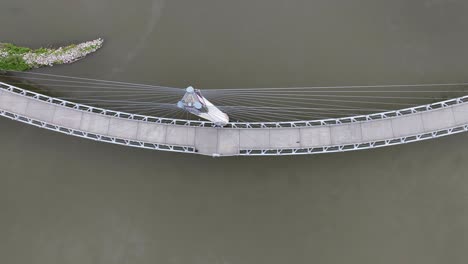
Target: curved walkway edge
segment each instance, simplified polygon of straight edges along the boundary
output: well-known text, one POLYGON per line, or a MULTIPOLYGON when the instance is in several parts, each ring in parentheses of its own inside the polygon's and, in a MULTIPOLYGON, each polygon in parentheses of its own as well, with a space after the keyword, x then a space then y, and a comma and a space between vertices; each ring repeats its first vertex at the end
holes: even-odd
POLYGON ((4 83, 0 82, 0 115, 15 120, 62 133, 98 141, 141 148, 187 153, 193 153, 212 156, 267 156, 313 154, 349 151, 382 147, 431 139, 468 131, 468 96, 416 107, 381 113, 335 119, 300 121, 296 122, 232 123, 221 129, 208 122, 163 118, 137 115, 98 108, 66 101, 32 92, 4 83))

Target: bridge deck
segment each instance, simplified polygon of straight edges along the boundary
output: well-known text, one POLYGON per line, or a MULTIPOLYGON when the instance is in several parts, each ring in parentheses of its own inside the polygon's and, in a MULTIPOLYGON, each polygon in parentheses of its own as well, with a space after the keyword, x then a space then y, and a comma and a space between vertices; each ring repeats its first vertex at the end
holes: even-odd
POLYGON ((159 123, 94 112, 89 110, 84 110, 78 105, 72 103, 68 104, 63 101, 28 92, 0 82, 0 114, 13 119, 60 132, 101 141, 138 147, 193 153, 216 156, 257 155, 272 155, 305 154, 344 151, 371 148, 404 143, 432 138, 465 131, 468 131, 468 98, 459 98, 448 102, 425 106, 419 112, 411 109, 412 113, 381 118, 374 120, 354 121, 347 123, 325 124, 314 126, 271 127, 255 128, 247 127, 241 128, 234 126, 227 128, 206 127, 159 123))

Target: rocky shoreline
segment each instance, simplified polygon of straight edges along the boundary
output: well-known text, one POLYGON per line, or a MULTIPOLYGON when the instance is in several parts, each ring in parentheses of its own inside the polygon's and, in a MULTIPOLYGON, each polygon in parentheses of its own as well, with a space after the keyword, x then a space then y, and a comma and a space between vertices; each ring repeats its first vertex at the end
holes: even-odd
POLYGON ((29 48, 15 46, 15 45, 7 43, 0 43, 0 70, 24 71, 36 68, 61 64, 69 64, 81 59, 101 48, 103 44, 103 39, 99 38, 98 39, 77 44, 73 44, 55 49, 47 48, 42 48, 34 50, 29 48))

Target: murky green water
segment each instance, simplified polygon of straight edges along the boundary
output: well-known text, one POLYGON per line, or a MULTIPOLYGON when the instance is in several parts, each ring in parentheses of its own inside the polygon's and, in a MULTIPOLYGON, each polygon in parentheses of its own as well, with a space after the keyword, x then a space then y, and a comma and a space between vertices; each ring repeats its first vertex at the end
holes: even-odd
MULTIPOLYGON (((467 263, 468 214, 467 142, 464 134, 437 140, 377 150, 316 156, 272 158, 232 158, 220 159, 125 148, 66 136, 0 119, 0 263, 37 263, 41 264, 66 263, 243 263, 467 263)), ((63 44, 101 37, 106 38, 106 46, 94 56, 75 64, 40 71, 59 74, 183 87, 189 85, 205 88, 374 84, 466 81, 468 64, 468 2, 459 0, 434 1, 332 0, 248 0, 233 1, 213 0, 141 0, 137 2, 119 0, 43 1, 21 0, 3 0, 0 4, 0 40, 36 47, 51 44, 63 44)))

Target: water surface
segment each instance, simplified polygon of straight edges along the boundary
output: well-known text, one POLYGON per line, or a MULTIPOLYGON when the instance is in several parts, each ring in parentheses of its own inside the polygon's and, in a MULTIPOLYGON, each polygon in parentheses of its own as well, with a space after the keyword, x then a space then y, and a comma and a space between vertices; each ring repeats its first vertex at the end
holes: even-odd
MULTIPOLYGON (((466 263, 468 216, 467 142, 464 134, 436 140, 376 150, 328 155, 273 158, 230 158, 220 159, 126 148, 71 137, 0 119, 0 260, 6 263, 230 263, 425 263, 466 263)), ((232 1, 208 0, 139 1, 107 0, 60 1, 4 0, 0 5, 1 40, 36 47, 52 44, 58 45, 102 37, 107 41, 105 47, 94 55, 75 64, 40 70, 49 73, 181 87, 219 88, 450 82, 466 81, 468 34, 467 2, 459 0, 444 1, 322 0, 311 1, 247 0, 232 1)))

